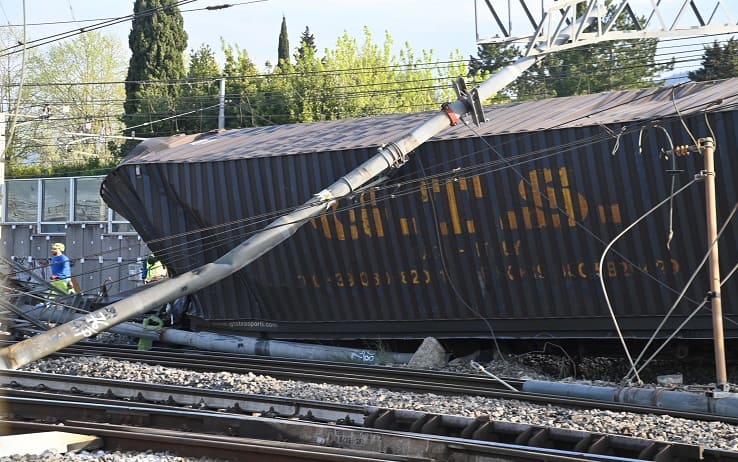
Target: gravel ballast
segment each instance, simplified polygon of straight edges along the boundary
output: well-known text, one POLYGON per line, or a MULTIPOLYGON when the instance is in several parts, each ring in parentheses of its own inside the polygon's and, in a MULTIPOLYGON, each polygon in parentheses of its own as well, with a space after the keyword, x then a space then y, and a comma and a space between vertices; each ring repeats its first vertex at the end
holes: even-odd
MULTIPOLYGON (((330 402, 413 410, 439 414, 447 414, 471 417, 488 416, 495 420, 644 438, 671 442, 703 445, 708 448, 738 451, 738 427, 720 422, 704 422, 651 414, 637 414, 599 410, 576 410, 513 400, 493 399, 473 396, 451 397, 432 394, 404 393, 364 386, 347 386, 276 379, 270 376, 221 372, 198 372, 99 357, 75 357, 39 360, 27 366, 23 370, 175 385, 252 394, 272 395, 330 402)), ((517 374, 522 378, 545 379, 545 375, 522 367, 517 374)), ((492 373, 500 373, 490 365, 486 365, 492 373)), ((507 376, 514 371, 507 365, 507 376)))

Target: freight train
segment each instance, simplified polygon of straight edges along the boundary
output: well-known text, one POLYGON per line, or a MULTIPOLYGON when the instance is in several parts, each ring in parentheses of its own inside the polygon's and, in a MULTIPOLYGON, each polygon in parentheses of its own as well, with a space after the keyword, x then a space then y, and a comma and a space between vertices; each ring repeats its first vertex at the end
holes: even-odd
MULTIPOLYGON (((422 144, 399 170, 338 201, 286 241, 235 274, 190 296, 184 318, 189 328, 279 339, 414 339, 432 336, 439 338, 581 339, 616 338, 615 319, 624 337, 638 339, 669 336, 702 305, 676 336, 691 339, 711 338, 711 312, 702 303, 709 289, 706 271, 698 269, 708 249, 701 155, 676 157, 667 153, 676 145, 692 145, 698 138, 711 137, 716 142, 717 216, 722 224, 738 198, 734 178, 738 178, 738 79, 718 81, 485 106, 487 122, 478 127, 462 122, 422 144), (639 222, 602 254, 609 243, 639 218, 639 222)), ((293 209, 373 155, 377 148, 400 137, 430 117, 427 112, 243 129, 151 139, 139 144, 105 179, 100 190, 105 203, 126 218, 173 274, 181 274, 217 259, 281 214, 293 209)), ((725 281, 722 293, 726 337, 738 337, 738 292, 732 280, 725 281)), ((724 274, 738 262, 738 226, 729 221, 718 240, 724 274)))

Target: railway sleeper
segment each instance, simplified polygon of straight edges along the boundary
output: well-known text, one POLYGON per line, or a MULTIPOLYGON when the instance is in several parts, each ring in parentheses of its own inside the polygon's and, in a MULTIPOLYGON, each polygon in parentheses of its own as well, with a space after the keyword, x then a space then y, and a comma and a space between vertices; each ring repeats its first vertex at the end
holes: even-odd
POLYGON ((570 451, 618 457, 622 457, 662 462, 678 460, 703 460, 703 448, 695 445, 666 443, 624 436, 592 433, 581 431, 497 421, 484 417, 474 419, 457 416, 430 414, 413 411, 386 409, 375 409, 365 418, 364 427, 387 430, 404 431, 421 434, 454 437, 472 440, 566 451, 570 451))
MULTIPOLYGON (((74 403, 67 401, 34 400, 6 397, 6 413, 24 421, 29 419, 49 422, 41 416, 48 416, 50 408, 67 429, 78 426, 83 422, 99 422, 97 429, 112 425, 125 425, 130 431, 151 433, 174 431, 212 434, 214 439, 225 437, 250 438, 286 443, 319 445, 329 447, 367 450, 379 453, 412 455, 441 460, 493 460, 492 452, 505 449, 543 453, 594 454, 660 462, 685 461, 721 461, 738 460, 738 456, 703 457, 703 449, 699 446, 663 443, 633 438, 494 421, 486 418, 470 418, 405 410, 375 409, 373 422, 384 420, 385 425, 395 419, 397 428, 388 430, 362 429, 357 426, 340 426, 294 419, 268 419, 207 411, 146 408, 108 403, 74 403), (486 439, 477 438, 484 435, 491 435, 499 440, 492 444, 486 439), (460 435, 473 435, 478 439, 460 438, 460 435), (416 428, 419 433, 409 433, 410 428, 416 428), (434 432, 422 434, 427 430, 434 432)), ((11 424, 6 422, 6 430, 11 430, 11 424)))

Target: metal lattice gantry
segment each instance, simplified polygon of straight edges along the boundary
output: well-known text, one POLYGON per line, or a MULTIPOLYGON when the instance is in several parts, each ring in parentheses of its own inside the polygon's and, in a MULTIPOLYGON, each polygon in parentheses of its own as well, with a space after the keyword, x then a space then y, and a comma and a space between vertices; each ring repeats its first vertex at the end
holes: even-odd
POLYGON ((605 0, 475 0, 475 23, 477 34, 477 44, 492 43, 516 43, 523 46, 521 50, 524 56, 555 51, 607 40, 677 37, 695 37, 738 32, 738 25, 735 19, 738 14, 738 0, 614 0, 608 11, 605 0), (480 27, 496 24, 495 35, 487 38, 480 37, 480 27), (514 31, 513 23, 524 32, 514 31), (589 23, 597 27, 588 27, 589 23), (565 40, 560 40, 565 33, 565 40))

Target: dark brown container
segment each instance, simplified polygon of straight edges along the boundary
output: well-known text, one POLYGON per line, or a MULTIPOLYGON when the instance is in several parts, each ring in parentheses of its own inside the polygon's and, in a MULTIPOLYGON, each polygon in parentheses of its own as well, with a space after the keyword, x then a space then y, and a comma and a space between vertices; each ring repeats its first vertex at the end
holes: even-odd
MULTIPOLYGON (((420 146, 409 162, 383 181, 340 201, 334 209, 304 226, 296 235, 238 273, 196 294, 191 317, 194 328, 264 335, 271 338, 420 338, 424 337, 577 338, 615 337, 616 331, 597 273, 602 269, 611 306, 625 337, 649 338, 673 305, 677 306, 659 336, 669 335, 703 300, 708 290, 706 269, 700 270, 679 304, 674 304, 707 252, 703 182, 696 182, 645 218, 613 245, 599 268, 603 250, 614 237, 696 176, 703 168, 701 155, 665 159, 659 152, 674 144, 693 144, 692 137, 715 137, 719 225, 725 220, 738 198, 733 178, 738 178, 738 114, 735 110, 737 80, 619 92, 486 107, 488 122, 480 128, 457 125, 420 146), (674 236, 668 241, 670 217, 674 236)), ((128 220, 176 275, 217 259, 281 214, 299 205, 374 154, 378 146, 399 138, 430 116, 426 113, 234 130, 220 133, 151 140, 141 144, 106 179, 101 190, 105 201, 128 220)), ((723 275, 738 262, 738 227, 730 221, 719 241, 723 275)), ((727 337, 738 337, 735 284, 729 279, 721 292, 727 337)), ((677 335, 686 338, 711 338, 709 303, 677 335)))

